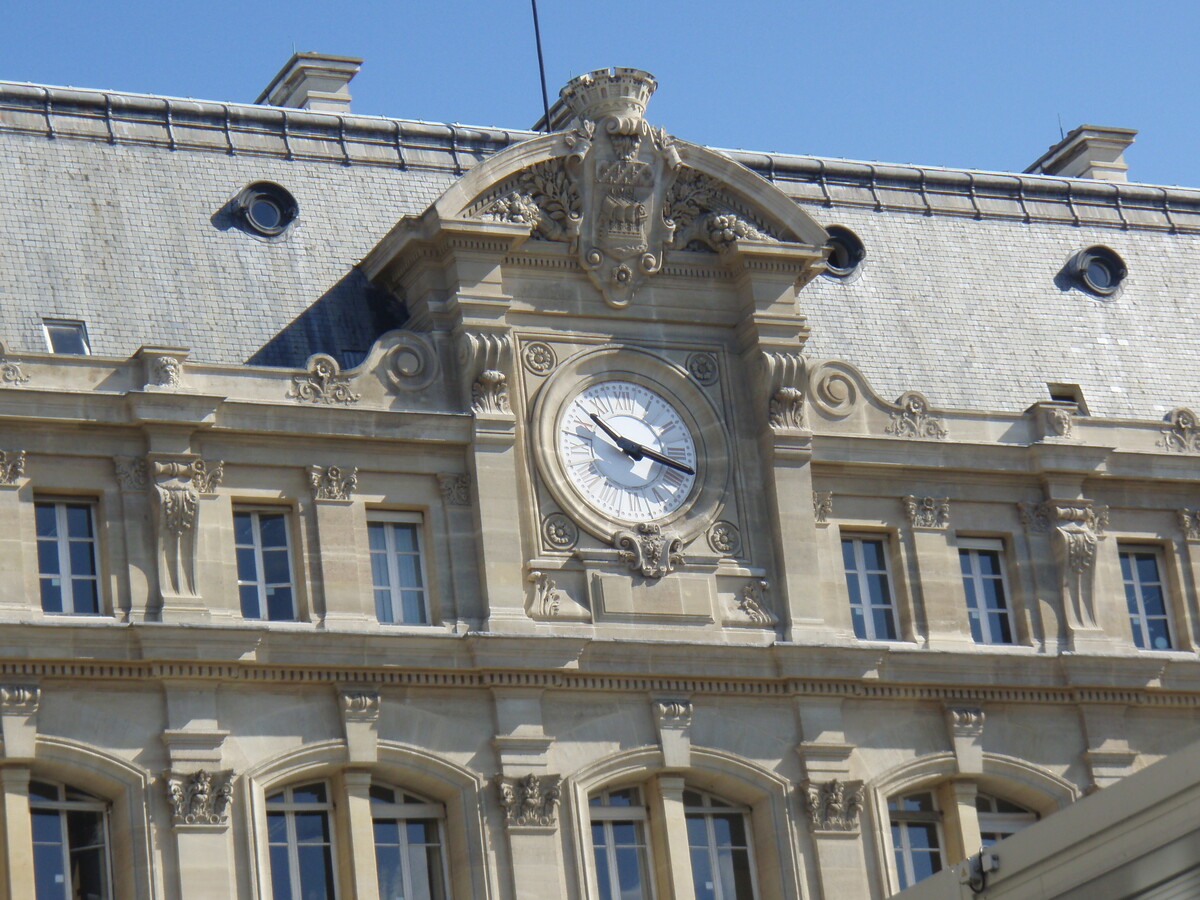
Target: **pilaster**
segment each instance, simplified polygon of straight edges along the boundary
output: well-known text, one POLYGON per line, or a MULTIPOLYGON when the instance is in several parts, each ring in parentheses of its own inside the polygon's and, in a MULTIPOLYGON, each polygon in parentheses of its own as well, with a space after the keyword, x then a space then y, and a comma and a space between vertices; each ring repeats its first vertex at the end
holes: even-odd
POLYGON ((369 560, 364 557, 359 526, 365 519, 364 505, 352 498, 357 482, 357 468, 309 466, 319 552, 315 555, 320 561, 320 576, 323 598, 323 622, 331 631, 341 627, 358 628, 377 622, 371 587, 373 583, 369 560))
POLYGON ((962 577, 950 529, 950 503, 947 497, 909 496, 902 500, 910 525, 911 537, 924 611, 926 637, 931 648, 970 651, 973 646, 963 590, 962 577))
POLYGON ((663 900, 692 900, 695 896, 689 842, 685 817, 683 796, 685 781, 681 775, 657 775, 657 790, 651 791, 650 808, 650 827, 653 845, 664 852, 654 854, 655 878, 663 900))
POLYGON ((369 770, 354 769, 343 772, 341 778, 345 793, 346 813, 343 837, 346 841, 349 849, 350 864, 346 872, 350 896, 358 900, 380 900, 370 795, 372 776, 369 770))
POLYGON ((29 805, 30 770, 23 766, 6 766, 0 769, 0 789, 3 805, 0 827, 3 852, 0 856, 0 896, 5 900, 29 900, 35 896, 36 888, 34 870, 32 823, 29 805))
POLYGON ((25 453, 16 451, 8 451, 2 455, 9 461, 4 470, 7 476, 0 480, 0 520, 9 525, 0 531, 0 618, 27 618, 40 609, 36 539, 36 526, 32 484, 25 475, 25 453))

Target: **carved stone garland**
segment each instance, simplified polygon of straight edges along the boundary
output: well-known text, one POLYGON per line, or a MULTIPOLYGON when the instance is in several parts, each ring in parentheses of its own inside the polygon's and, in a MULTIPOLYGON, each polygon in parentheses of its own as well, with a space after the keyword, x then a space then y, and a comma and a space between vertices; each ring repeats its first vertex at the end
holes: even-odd
POLYGON ((358 483, 357 468, 346 469, 336 466, 325 468, 316 465, 308 467, 309 479, 314 501, 330 500, 349 501, 358 483))
POLYGON ((942 440, 947 437, 948 432, 941 418, 930 415, 928 402, 924 396, 917 392, 908 392, 899 397, 896 403, 898 410, 892 414, 890 424, 885 428, 885 432, 903 438, 931 439, 942 440))
POLYGON ((836 778, 824 783, 806 782, 803 788, 806 811, 814 831, 848 832, 857 831, 864 800, 864 790, 862 781, 841 781, 836 778))
POLYGON ((638 523, 636 532, 620 531, 615 534, 612 543, 618 550, 618 559, 643 577, 655 579, 663 577, 685 563, 682 551, 682 539, 673 532, 664 532, 658 524, 638 523))
POLYGON ((233 795, 232 785, 233 773, 229 770, 211 772, 202 769, 190 774, 164 773, 168 800, 171 806, 173 821, 176 827, 224 825, 228 823, 228 815, 233 795))
POLYGON ((1194 412, 1186 408, 1176 408, 1167 417, 1168 428, 1161 430, 1162 436, 1156 445, 1168 451, 1186 453, 1200 453, 1200 422, 1194 412))
POLYGON ((510 827, 553 827, 557 821, 557 809, 561 799, 561 776, 538 776, 532 773, 520 778, 515 778, 498 775, 494 780, 499 800, 505 814, 505 824, 510 827))

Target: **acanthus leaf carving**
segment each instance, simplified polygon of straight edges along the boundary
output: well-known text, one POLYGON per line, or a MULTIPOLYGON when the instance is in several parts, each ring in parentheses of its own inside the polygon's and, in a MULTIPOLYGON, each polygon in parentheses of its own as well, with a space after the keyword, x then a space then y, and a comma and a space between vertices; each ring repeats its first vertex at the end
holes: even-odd
POLYGON ((833 491, 813 492, 813 505, 815 521, 816 525, 829 525, 829 518, 833 512, 833 491))
POLYGON ((806 365, 797 348, 795 352, 770 350, 762 352, 762 379, 767 397, 767 421, 772 430, 807 429, 805 386, 807 375, 806 365))
POLYGON ((350 390, 349 377, 340 374, 340 366, 334 358, 326 354, 315 354, 307 361, 306 374, 293 377, 292 384, 287 396, 300 402, 350 405, 356 403, 361 399, 361 395, 350 390))
POLYGON ((638 523, 636 532, 620 531, 614 535, 612 542, 618 549, 618 559, 643 577, 655 579, 663 577, 685 563, 682 551, 682 539, 672 532, 663 532, 660 525, 648 523, 638 523))
POLYGON ((347 469, 337 466, 322 467, 314 465, 308 467, 309 480, 314 501, 331 500, 347 501, 351 499, 358 482, 358 468, 347 469))
POLYGON ((561 776, 540 776, 531 773, 519 778, 497 775, 494 780, 499 800, 505 814, 505 824, 510 827, 550 827, 556 824, 558 807, 561 800, 561 776))
POLYGON ((510 403, 507 371, 511 361, 511 339, 507 334, 499 332, 464 332, 460 339, 459 352, 465 378, 470 386, 469 390, 471 411, 476 415, 508 415, 512 412, 510 403))
POLYGON ((864 799, 864 789, 862 781, 843 781, 835 778, 825 783, 808 781, 803 786, 805 805, 813 831, 849 832, 858 830, 864 799))
POLYGON ((26 384, 32 379, 22 371, 20 362, 7 357, 4 345, 0 342, 0 385, 9 386, 26 384))
POLYGON ((577 233, 581 217, 582 199, 578 188, 569 177, 563 160, 556 158, 537 163, 523 170, 498 190, 490 191, 486 199, 474 202, 468 209, 467 215, 529 226, 533 237, 554 241, 570 241, 577 233))
POLYGON ((1168 451, 1187 453, 1200 453, 1200 421, 1192 410, 1181 407, 1172 411, 1166 418, 1168 426, 1160 432, 1162 436, 1156 445, 1168 451))
POLYGON ((113 458, 115 472, 118 485, 122 491, 144 491, 148 485, 148 471, 147 462, 144 457, 129 457, 119 456, 113 458))
POLYGON ((907 495, 903 500, 906 513, 913 528, 936 529, 944 529, 949 525, 950 507, 949 498, 938 498, 930 497, 918 498, 912 495, 907 495))
POLYGON ((770 426, 774 429, 803 429, 807 427, 805 415, 804 396, 803 392, 796 387, 786 386, 776 391, 770 398, 768 419, 770 426))
POLYGON ((896 402, 897 411, 892 414, 890 424, 885 427, 885 432, 898 437, 907 438, 943 440, 949 435, 942 418, 930 415, 928 400, 918 392, 905 392, 896 402))
POLYGON ((749 211, 732 199, 716 179, 693 168, 681 166, 666 193, 664 215, 673 223, 675 230, 670 246, 679 249, 699 244, 704 249, 719 250, 740 240, 748 240, 777 242, 781 239, 764 224, 755 220, 749 211))
POLYGON ((231 770, 212 772, 202 769, 194 773, 182 774, 171 772, 164 773, 168 799, 171 806, 175 826, 216 825, 227 825, 233 796, 232 784, 234 775, 231 770))
POLYGON ((557 589, 555 581, 546 573, 539 570, 533 570, 528 577, 528 581, 534 585, 534 593, 528 609, 529 615, 534 618, 545 619, 556 617, 559 613, 561 601, 561 592, 557 589))
POLYGON ((194 473, 192 479, 193 486, 196 492, 202 494, 210 494, 215 493, 223 478, 223 460, 219 460, 211 466, 202 459, 198 459, 193 464, 194 473))
POLYGON ((178 537, 188 532, 194 527, 198 506, 198 496, 194 481, 198 471, 196 461, 180 462, 167 462, 155 461, 153 468, 155 479, 155 489, 161 512, 163 527, 166 533, 178 537))
POLYGON ((777 619, 767 606, 766 599, 766 593, 771 589, 769 584, 766 580, 757 579, 751 581, 743 587, 741 599, 738 604, 739 611, 743 612, 752 624, 767 626, 777 624, 777 619))
POLYGON ((25 474, 26 456, 25 451, 0 451, 0 485, 10 486, 15 484, 25 474))

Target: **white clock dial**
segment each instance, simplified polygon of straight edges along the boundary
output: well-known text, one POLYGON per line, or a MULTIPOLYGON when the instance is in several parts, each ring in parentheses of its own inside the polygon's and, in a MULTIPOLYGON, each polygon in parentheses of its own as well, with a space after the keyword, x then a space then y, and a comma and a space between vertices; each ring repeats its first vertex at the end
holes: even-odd
POLYGON ((559 421, 558 450, 567 478, 589 503, 614 518, 636 523, 665 517, 679 508, 689 495, 695 481, 696 451, 691 431, 674 407, 656 392, 629 381, 607 381, 585 389, 566 404, 559 421))

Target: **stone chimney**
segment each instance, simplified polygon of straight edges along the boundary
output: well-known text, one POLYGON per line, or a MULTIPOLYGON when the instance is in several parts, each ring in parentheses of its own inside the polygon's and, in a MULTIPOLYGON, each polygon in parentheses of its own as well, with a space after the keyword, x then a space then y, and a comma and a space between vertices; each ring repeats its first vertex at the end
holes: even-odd
POLYGON ((337 56, 313 52, 295 53, 256 100, 256 104, 349 114, 351 97, 348 84, 361 67, 363 59, 346 56, 337 56))
POLYGON ((1081 125, 1070 132, 1026 169, 1025 173, 1092 179, 1113 182, 1127 182, 1127 167, 1122 152, 1134 142, 1137 131, 1132 129, 1087 125, 1081 125))

